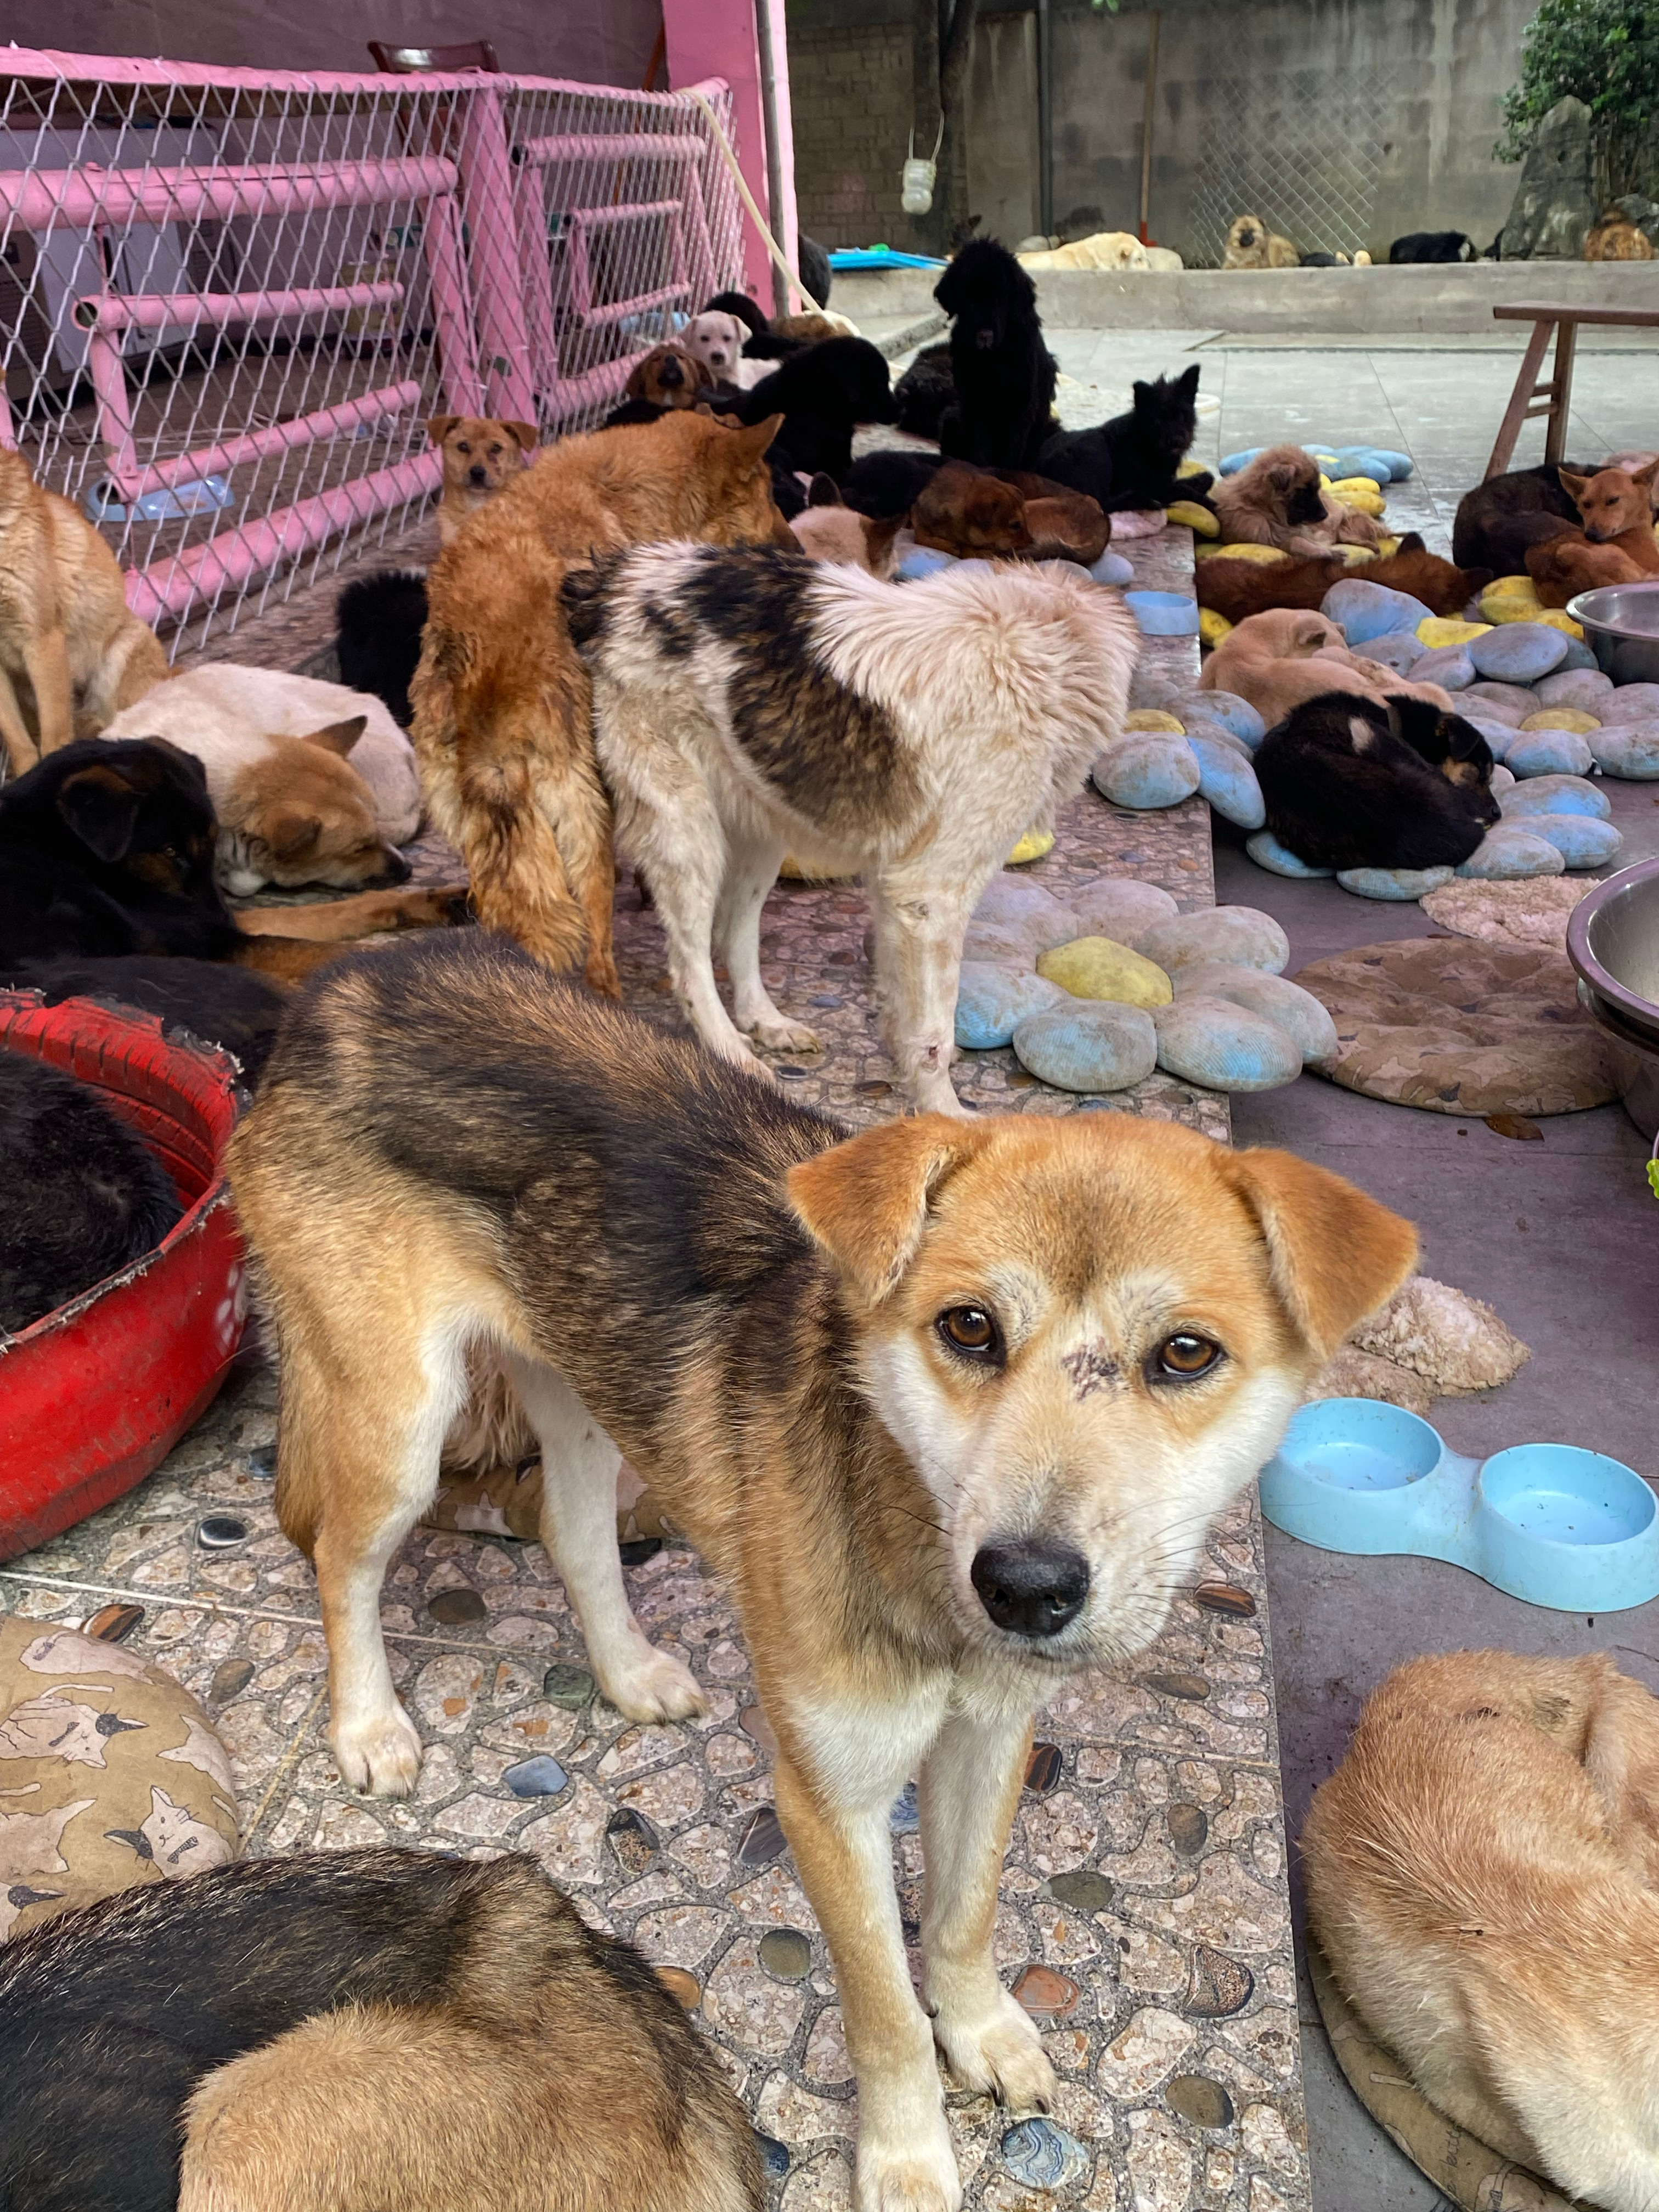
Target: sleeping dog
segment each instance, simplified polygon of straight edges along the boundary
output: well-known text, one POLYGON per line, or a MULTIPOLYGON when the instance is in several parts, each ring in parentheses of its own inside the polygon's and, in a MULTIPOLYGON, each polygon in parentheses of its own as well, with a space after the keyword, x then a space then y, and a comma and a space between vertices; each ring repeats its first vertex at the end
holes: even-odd
POLYGON ((1298 707, 1265 738, 1254 759, 1271 831, 1279 842, 1310 866, 1341 870, 1362 867, 1416 870, 1462 864, 1474 853, 1501 811, 1490 787, 1493 760, 1486 742, 1468 721, 1424 700, 1400 695, 1379 702, 1344 691, 1320 696, 1298 707))
POLYGON ((471 933, 346 958, 306 987, 229 1155, 230 1182, 280 1343, 279 1517, 315 1562, 329 1649, 332 1748, 347 1783, 395 1796, 415 1785, 422 1741, 392 1690, 379 1620, 385 1566, 436 1489, 445 1429, 465 1398, 469 1346, 496 1346, 542 1443, 542 1531, 606 1698, 635 1721, 665 1723, 702 1712, 706 1692, 682 1656, 650 1644, 629 1608, 616 1546, 616 1483, 623 1454, 733 1595, 777 1750, 772 1788, 801 1881, 829 1943, 859 2096, 858 2205, 944 2212, 961 2203, 933 2046, 964 2086, 1029 2111, 1056 2094, 1038 2028, 1000 1982, 993 1948, 998 1882, 1038 1709, 1077 1668, 1121 1664, 1155 1636, 1200 1556, 1206 1523, 1261 1468, 1322 1362, 1411 1269, 1410 1226, 1340 1178, 1283 1152, 1233 1151, 1181 1127, 1117 1114, 903 1118, 853 1134, 771 1085, 562 981, 504 939, 471 933), (917 2002, 893 1886, 890 1808, 916 1775, 927 1877, 917 2002))

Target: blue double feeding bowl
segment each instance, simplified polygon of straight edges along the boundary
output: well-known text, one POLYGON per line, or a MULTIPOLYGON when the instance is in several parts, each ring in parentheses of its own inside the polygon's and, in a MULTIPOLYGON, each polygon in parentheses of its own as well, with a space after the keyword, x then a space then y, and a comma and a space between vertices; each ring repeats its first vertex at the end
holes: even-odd
POLYGON ((1280 1450, 1260 1477, 1262 1511, 1277 1528, 1322 1549, 1364 1555, 1413 1554, 1461 1565, 1510 1595, 1551 1609, 1593 1614, 1626 1610, 1659 1595, 1659 1499, 1636 1471, 1608 1456, 1565 1445, 1534 1443, 1508 1448, 1481 1462, 1453 1453, 1431 1424, 1402 1409, 1368 1399, 1331 1399, 1304 1407, 1292 1419, 1280 1450))

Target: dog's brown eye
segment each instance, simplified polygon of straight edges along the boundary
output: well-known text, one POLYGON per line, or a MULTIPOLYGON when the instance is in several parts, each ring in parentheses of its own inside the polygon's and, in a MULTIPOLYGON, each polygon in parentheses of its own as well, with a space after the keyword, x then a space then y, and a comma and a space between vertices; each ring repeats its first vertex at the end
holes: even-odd
POLYGON ((935 1327, 951 1349, 961 1356, 981 1361, 993 1361, 1001 1356, 1001 1337, 994 1320, 985 1310, 969 1305, 948 1310, 939 1316, 935 1327))
POLYGON ((1210 1371, 1223 1357, 1221 1347, 1212 1340, 1193 1331, 1182 1331, 1174 1334, 1161 1345, 1153 1358, 1154 1379, 1190 1381, 1210 1371))

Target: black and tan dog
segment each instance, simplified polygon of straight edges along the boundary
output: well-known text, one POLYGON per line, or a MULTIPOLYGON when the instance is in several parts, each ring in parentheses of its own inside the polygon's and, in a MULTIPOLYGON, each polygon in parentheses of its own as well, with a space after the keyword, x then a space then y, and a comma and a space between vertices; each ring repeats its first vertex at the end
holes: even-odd
POLYGON ((1494 760, 1486 741, 1469 722, 1426 700, 1401 695, 1377 701, 1342 690, 1304 702, 1267 734, 1254 759, 1270 831, 1307 865, 1339 870, 1367 867, 1416 870, 1461 864, 1473 854, 1501 812, 1491 787, 1494 760))
POLYGON ((949 2212, 961 2202, 933 2051, 935 2040, 963 2082, 1028 2109, 1054 2094, 1038 2030, 998 1978, 991 1943, 1000 1867, 1038 1708, 1076 1668, 1122 1660, 1152 1638, 1200 1553, 1205 1527, 1272 1453, 1313 1371, 1413 1264, 1411 1227, 1340 1179, 1283 1152, 1234 1152, 1182 1127, 1115 1115, 897 1120, 854 1136, 772 1085, 571 988, 501 939, 450 938, 349 959, 305 988, 230 1154, 231 1182, 281 1343, 279 1516, 315 1563, 330 1654, 332 1749, 349 1784, 396 1796, 414 1785, 421 1741, 392 1689, 378 1612, 386 1565, 435 1490, 444 1433, 465 1393, 468 1347, 493 1346, 542 1442, 543 1528, 605 1695, 630 1718, 662 1723, 702 1711, 703 1692, 681 1659, 649 1645, 629 1608, 617 1552, 614 1488, 623 1452, 734 1595, 777 1747, 775 1801, 830 1949, 860 2101, 857 2203, 866 2212, 949 2212), (890 1806, 916 1774, 927 1861, 922 2005, 912 1987, 892 1879, 890 1806))
POLYGON ((765 2195, 754 2137, 715 2056, 631 1946, 592 1932, 531 1859, 514 1855, 478 1865, 441 1855, 379 1850, 253 1861, 112 1896, 28 1931, 0 1951, 0 2202, 11 2212, 759 2212, 765 2195))

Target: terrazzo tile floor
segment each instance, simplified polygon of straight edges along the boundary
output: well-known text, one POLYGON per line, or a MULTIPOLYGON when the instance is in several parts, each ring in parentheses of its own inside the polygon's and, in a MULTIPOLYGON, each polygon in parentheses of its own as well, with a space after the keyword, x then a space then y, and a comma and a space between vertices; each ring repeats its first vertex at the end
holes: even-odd
MULTIPOLYGON (((684 1656, 709 1694, 709 1717, 690 1727, 634 1727, 596 1698, 562 1589, 538 1545, 417 1528, 391 1565, 382 1607, 394 1675, 427 1747, 417 1792, 402 1805, 356 1799, 341 1785, 324 1741, 325 1656, 312 1573, 277 1528, 272 1504, 275 1379, 250 1346, 216 1406, 143 1486, 63 1537, 0 1570, 0 1608, 70 1622, 118 1599, 144 1608, 131 1641, 176 1672, 210 1709, 230 1749, 252 1854, 388 1841, 478 1854, 531 1850, 596 1923, 630 1935, 674 1983, 722 2052, 772 2153, 783 2212, 838 2212, 848 2204, 854 2106, 829 1960, 769 1808, 769 1737, 730 1605, 681 1543, 630 1550, 627 1582, 647 1633, 684 1656), (239 1516, 248 1534, 228 1551, 202 1547, 197 1526, 212 1512, 239 1516)), ((975 2207, 1085 2207, 1103 2212, 1306 2212, 1310 2199, 1261 1523, 1251 1498, 1218 1523, 1197 1581, 1225 1587, 1220 1607, 1182 1597, 1162 1638, 1127 1669, 1080 1677, 1047 1709, 1003 1879, 995 1944, 1002 1971, 1044 2032, 1062 2087, 1053 2124, 1016 2126, 986 2100, 951 2094, 951 2125, 975 2207)), ((863 900, 855 885, 781 886, 767 908, 763 962, 782 1003, 818 1024, 825 1050, 780 1064, 781 1078, 860 1125, 900 1109, 870 1015, 863 900)), ((1062 811, 1056 849, 1031 872, 1056 890, 1107 872, 1162 882, 1188 911, 1212 901, 1208 811, 1198 801, 1157 816, 1125 815, 1087 792, 1062 811)), ((994 1111, 1124 1110, 1178 1119, 1225 1138, 1226 1101, 1163 1077, 1106 1100, 1048 1092, 998 1052, 958 1071, 964 1095, 994 1111)), ((623 888, 617 945, 627 997, 651 1019, 672 1024, 656 919, 623 888)), ((1178 530, 1128 547, 1143 584, 1189 586, 1190 540, 1178 530)), ((920 1911, 919 1844, 901 1803, 893 1844, 908 1933, 920 1911)), ((1146 665, 1192 680, 1191 641, 1152 641, 1146 665)), ((315 614, 299 605, 289 628, 290 646, 315 614)))

